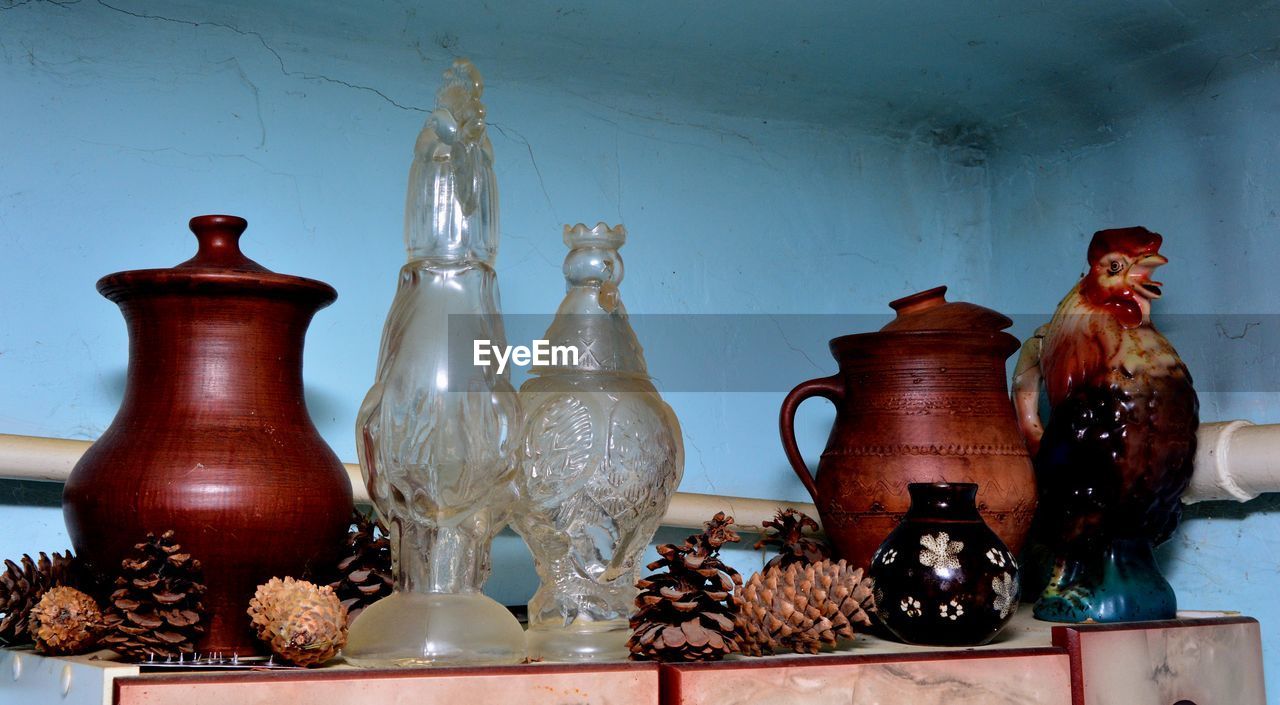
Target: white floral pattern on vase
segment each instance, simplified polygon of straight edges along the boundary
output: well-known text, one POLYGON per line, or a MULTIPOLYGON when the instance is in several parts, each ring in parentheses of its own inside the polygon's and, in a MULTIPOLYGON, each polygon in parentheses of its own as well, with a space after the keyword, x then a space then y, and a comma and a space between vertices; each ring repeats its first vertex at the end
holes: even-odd
POLYGON ((988 560, 994 565, 998 567, 1005 567, 1008 562, 1003 552, 995 548, 990 548, 985 554, 988 560))
POLYGON ((880 557, 880 562, 884 565, 890 565, 896 560, 898 553, 895 549, 888 549, 882 553, 880 557))
POLYGON ((920 537, 920 544, 923 548, 919 556, 919 562, 924 566, 933 568, 935 574, 944 577, 961 566, 957 556, 963 549, 963 542, 951 540, 947 532, 939 532, 934 535, 925 535, 920 537))
POLYGON ((940 617, 954 621, 964 614, 964 609, 962 604, 957 599, 953 598, 948 602, 939 605, 939 609, 940 617))
POLYGON ((923 614, 922 603, 917 599, 907 596, 902 599, 899 606, 901 611, 905 612, 908 617, 917 617, 923 614))
POLYGON ((1005 573, 992 579, 992 587, 995 593, 995 598, 993 602, 993 607, 1000 615, 1002 619, 1006 617, 1015 609, 1018 602, 1019 588, 1013 576, 1009 573, 1005 573))

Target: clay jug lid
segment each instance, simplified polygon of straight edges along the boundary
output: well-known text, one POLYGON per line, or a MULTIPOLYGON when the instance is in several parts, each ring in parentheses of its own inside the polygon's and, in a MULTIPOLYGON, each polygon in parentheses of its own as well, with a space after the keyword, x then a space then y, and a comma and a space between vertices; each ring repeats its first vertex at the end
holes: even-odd
POLYGON ((102 295, 117 303, 127 298, 160 292, 243 295, 273 295, 310 300, 317 310, 333 302, 337 295, 333 287, 321 281, 273 272, 247 257, 240 251, 239 240, 248 224, 245 219, 230 215, 202 215, 190 219, 189 226, 199 243, 195 256, 171 268, 132 270, 107 275, 98 281, 97 288, 102 295))
POLYGON ((945 298, 947 287, 943 285, 894 300, 889 305, 897 312, 897 316, 880 330, 884 332, 895 331, 955 330, 972 332, 983 331, 1000 331, 1012 326, 1012 320, 997 311, 967 302, 948 302, 945 298))

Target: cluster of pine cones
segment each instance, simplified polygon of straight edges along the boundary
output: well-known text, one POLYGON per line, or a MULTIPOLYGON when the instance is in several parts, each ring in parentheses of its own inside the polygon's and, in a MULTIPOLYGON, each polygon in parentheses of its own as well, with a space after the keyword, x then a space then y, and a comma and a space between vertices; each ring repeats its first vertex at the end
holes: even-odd
MULTIPOLYGON (((658 546, 659 559, 648 565, 649 570, 666 569, 640 580, 629 646, 633 658, 672 661, 716 660, 735 652, 754 655, 787 651, 814 653, 855 636, 856 628, 870 626, 871 586, 861 570, 831 560, 828 547, 805 532, 818 529, 812 518, 788 509, 764 524, 767 533, 754 547, 774 547, 780 552, 746 582, 719 557, 722 546, 741 540, 723 511, 706 523, 704 532, 689 536, 683 543, 658 546)), ((71 553, 7 562, 0 576, 0 645, 33 642, 41 652, 55 654, 79 653, 99 644, 138 662, 190 654, 205 630, 206 612, 200 562, 181 549, 172 531, 140 541, 122 564, 105 609, 74 586, 79 582, 77 564, 71 553)), ((356 613, 393 591, 388 531, 374 520, 356 512, 339 563, 316 584, 288 577, 262 584, 247 609, 256 633, 282 659, 301 666, 318 665, 334 657, 345 642, 348 622, 356 613)))
MULTIPOLYGON (((208 613, 202 601, 205 590, 200 562, 180 546, 172 530, 158 535, 148 534, 122 562, 120 572, 109 586, 111 593, 102 607, 89 595, 77 561, 70 552, 4 561, 5 569, 0 575, 0 646, 32 643, 39 652, 51 654, 77 654, 96 647, 110 648, 131 661, 163 660, 194 653, 196 644, 205 632, 208 613)), ((322 585, 291 578, 275 579, 260 587, 248 609, 255 630, 280 658, 298 665, 316 665, 333 657, 344 643, 348 623, 361 609, 391 593, 393 585, 388 531, 374 520, 356 511, 338 564, 318 578, 322 585)))
POLYGON ((33 609, 46 593, 53 588, 73 584, 76 580, 76 564, 70 552, 64 554, 54 553, 51 558, 41 551, 37 560, 25 554, 19 563, 9 560, 4 561, 5 571, 0 574, 0 645, 12 645, 30 642, 29 618, 33 609))
POLYGON ((50 654, 75 654, 97 646, 108 647, 136 661, 192 653, 195 641, 204 633, 206 613, 200 597, 204 593, 199 562, 183 551, 171 531, 158 536, 149 534, 124 560, 104 609, 80 587, 86 587, 77 561, 70 552, 49 557, 42 553, 36 561, 25 555, 20 564, 6 560, 6 570, 0 577, 0 643, 11 645, 32 642, 38 652, 50 654))
POLYGON ((811 654, 855 636, 855 626, 870 627, 871 584, 860 569, 852 569, 842 560, 834 563, 826 546, 804 532, 819 528, 811 518, 793 510, 782 510, 773 521, 765 521, 766 535, 754 547, 776 546, 781 552, 744 584, 739 574, 721 560, 718 552, 724 544, 739 541, 732 518, 719 513, 705 524, 705 532, 688 537, 682 545, 667 544, 657 548, 661 558, 647 566, 649 570, 665 568, 666 572, 648 576, 638 582, 637 613, 630 619, 633 633, 628 643, 633 659, 673 661, 717 660, 728 654, 739 652, 755 656, 782 651, 811 654))

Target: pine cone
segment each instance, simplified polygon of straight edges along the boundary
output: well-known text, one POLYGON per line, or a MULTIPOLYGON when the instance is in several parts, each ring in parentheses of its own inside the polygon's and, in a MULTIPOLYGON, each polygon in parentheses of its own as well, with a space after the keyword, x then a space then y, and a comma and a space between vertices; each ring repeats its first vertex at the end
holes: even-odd
POLYGON ((380 522, 363 514, 358 510, 354 510, 350 529, 344 544, 342 556, 327 582, 348 612, 348 619, 353 621, 362 610, 373 603, 392 593, 394 585, 388 531, 380 522))
POLYGON ((637 613, 629 620, 633 633, 628 642, 632 658, 641 660, 680 661, 716 660, 739 649, 735 636, 739 624, 739 606, 733 590, 742 584, 740 575, 720 560, 719 550, 724 543, 739 541, 739 537, 730 527, 734 520, 721 512, 707 523, 704 533, 688 537, 682 546, 668 544, 657 547, 661 558, 646 566, 650 570, 667 567, 667 572, 654 574, 637 582, 640 592, 636 599, 637 613))
POLYGON ((172 658, 194 652, 196 643, 206 630, 204 623, 207 613, 201 599, 205 591, 200 562, 181 550, 171 529, 158 537, 148 532, 145 542, 134 545, 134 553, 121 562, 122 573, 116 577, 104 620, 106 628, 101 643, 133 661, 172 658))
POLYGON ((96 644, 102 628, 103 616, 96 602, 88 595, 72 587, 60 586, 47 590, 29 615, 29 628, 34 640, 36 650, 41 653, 59 655, 82 653, 96 644))
POLYGON ((13 645, 26 643, 32 640, 28 627, 28 618, 31 611, 47 590, 54 587, 75 584, 78 572, 76 560, 69 550, 64 554, 54 553, 52 558, 41 552, 37 561, 24 554, 19 565, 10 560, 4 560, 5 571, 0 574, 0 645, 13 645))
POLYGON ((339 600, 332 588, 286 577, 282 580, 277 577, 258 587, 247 611, 257 636, 269 645, 273 653, 285 660, 300 666, 310 666, 323 663, 335 657, 346 642, 348 618, 347 609, 339 600))
POLYGON ((761 539, 752 546, 758 550, 768 546, 776 547, 781 552, 766 564, 765 569, 777 566, 785 568, 794 563, 813 563, 831 558, 831 550, 826 543, 804 535, 806 529, 817 532, 820 527, 812 518, 799 511, 787 508, 778 511, 774 520, 762 522, 765 532, 761 539))
POLYGON ((793 563, 785 568, 774 566, 753 575, 746 585, 737 590, 742 606, 740 646, 743 653, 757 656, 783 650, 815 654, 824 647, 834 647, 839 639, 850 639, 855 637, 855 625, 870 626, 871 622, 866 610, 871 606, 871 581, 863 577, 863 569, 851 569, 844 560, 833 562, 828 560, 809 564, 793 563))

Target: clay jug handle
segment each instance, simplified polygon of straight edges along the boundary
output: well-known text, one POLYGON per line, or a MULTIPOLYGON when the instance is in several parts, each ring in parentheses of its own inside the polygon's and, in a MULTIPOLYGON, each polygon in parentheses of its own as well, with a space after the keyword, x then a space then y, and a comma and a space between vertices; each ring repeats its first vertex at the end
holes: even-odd
POLYGON ((817 504, 819 500, 814 478, 811 474, 798 448, 794 432, 794 418, 796 410, 803 401, 814 396, 820 396, 838 404, 842 400, 844 388, 841 379, 837 376, 809 380, 798 385, 786 396, 781 407, 779 423, 781 439, 785 453, 793 469, 817 504))

